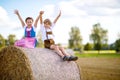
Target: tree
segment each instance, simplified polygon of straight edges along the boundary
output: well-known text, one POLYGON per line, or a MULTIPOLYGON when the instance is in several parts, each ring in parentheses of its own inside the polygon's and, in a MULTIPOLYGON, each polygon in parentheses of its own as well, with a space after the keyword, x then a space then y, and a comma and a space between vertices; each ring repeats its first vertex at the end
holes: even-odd
POLYGON ((102 44, 101 47, 102 45, 102 50, 109 50, 110 46, 107 44, 102 44))
POLYGON ((115 41, 115 48, 118 53, 120 50, 120 39, 119 39, 115 41))
POLYGON ((98 50, 98 55, 100 53, 101 47, 102 46, 101 43, 97 43, 94 45, 94 49, 97 50, 98 50))
POLYGON ((37 38, 38 39, 37 42, 37 47, 44 47, 44 44, 42 40, 42 36, 40 31, 38 31, 37 38))
POLYGON ((0 48, 4 47, 5 45, 5 40, 1 34, 0 35, 0 48))
POLYGON ((113 43, 109 45, 109 49, 111 50, 115 50, 115 43, 113 43))
POLYGON ((16 36, 14 34, 10 34, 8 37, 8 41, 9 45, 14 45, 15 40, 16 36))
POLYGON ((88 43, 84 46, 84 50, 92 50, 93 46, 92 44, 88 43))
POLYGON ((69 42, 69 48, 76 49, 81 49, 82 47, 82 37, 81 37, 79 28, 75 26, 76 27, 72 27, 71 29, 71 32, 69 33, 70 37, 69 42))
POLYGON ((94 24, 93 27, 92 32, 90 36, 90 40, 92 40, 94 45, 94 49, 96 50, 100 50, 101 49, 103 44, 107 44, 108 39, 107 34, 107 30, 103 30, 105 29, 101 28, 101 25, 98 23, 96 24, 94 24))

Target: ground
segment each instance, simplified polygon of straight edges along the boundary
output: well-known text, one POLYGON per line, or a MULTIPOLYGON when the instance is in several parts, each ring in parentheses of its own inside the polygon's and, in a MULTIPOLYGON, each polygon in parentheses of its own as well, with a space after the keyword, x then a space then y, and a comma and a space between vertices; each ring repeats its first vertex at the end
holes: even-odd
POLYGON ((82 80, 120 80, 120 57, 112 57, 114 58, 110 57, 88 57, 86 58, 80 58, 76 61, 80 69, 81 79, 82 80))

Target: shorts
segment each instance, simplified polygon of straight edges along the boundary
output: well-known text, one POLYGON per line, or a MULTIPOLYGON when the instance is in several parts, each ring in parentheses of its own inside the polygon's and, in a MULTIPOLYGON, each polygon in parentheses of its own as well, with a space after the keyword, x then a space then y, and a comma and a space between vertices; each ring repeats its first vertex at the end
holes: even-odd
POLYGON ((48 40, 44 40, 44 47, 50 49, 50 46, 55 44, 54 40, 52 39, 46 39, 48 40))

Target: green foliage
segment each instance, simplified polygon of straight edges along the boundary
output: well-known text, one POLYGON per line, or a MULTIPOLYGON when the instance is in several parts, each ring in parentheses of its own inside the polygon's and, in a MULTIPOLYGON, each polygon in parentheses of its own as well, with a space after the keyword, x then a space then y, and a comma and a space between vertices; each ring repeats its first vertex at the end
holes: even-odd
POLYGON ((101 25, 98 23, 94 25, 93 26, 92 32, 90 36, 90 40, 92 40, 94 44, 94 49, 99 50, 103 47, 103 44, 107 44, 108 39, 107 34, 107 30, 103 30, 105 29, 101 28, 101 25))
POLYGON ((115 43, 113 43, 109 45, 109 49, 111 50, 115 50, 115 43))
POLYGON ((69 48, 76 49, 81 49, 82 47, 82 37, 81 37, 79 28, 75 26, 76 27, 72 27, 71 29, 71 32, 69 33, 70 37, 69 42, 69 48))
POLYGON ((101 50, 101 43, 97 43, 94 45, 94 49, 97 50, 101 50))
POLYGON ((102 48, 100 49, 105 50, 109 50, 109 45, 107 44, 102 44, 102 48))
POLYGON ((38 47, 44 47, 44 44, 41 39, 38 39, 37 46, 38 47))
POLYGON ((1 34, 0 35, 0 48, 4 47, 5 45, 5 40, 1 34))
POLYGON ((14 45, 15 40, 16 36, 14 34, 10 34, 8 37, 8 41, 9 45, 14 45))
POLYGON ((90 57, 103 57, 108 58, 108 57, 112 58, 116 58, 116 57, 120 58, 120 54, 108 54, 110 53, 106 54, 108 53, 102 54, 82 54, 76 53, 75 55, 79 57, 89 58, 90 57))
POLYGON ((117 40, 116 40, 115 44, 115 48, 118 53, 120 50, 120 39, 119 39, 117 40))
POLYGON ((89 43, 88 43, 84 46, 84 50, 92 50, 93 49, 93 45, 89 43))
POLYGON ((0 33, 0 48, 10 45, 14 45, 15 39, 15 35, 14 34, 10 34, 8 37, 8 39, 4 39, 2 35, 0 33))
POLYGON ((42 36, 40 31, 39 30, 37 37, 38 42, 37 43, 37 47, 44 47, 44 44, 42 40, 42 36))

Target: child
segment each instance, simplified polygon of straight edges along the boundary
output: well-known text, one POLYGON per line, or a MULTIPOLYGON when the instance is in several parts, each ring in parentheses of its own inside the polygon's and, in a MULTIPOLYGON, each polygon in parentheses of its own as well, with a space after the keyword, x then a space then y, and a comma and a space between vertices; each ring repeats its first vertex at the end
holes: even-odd
POLYGON ((39 16, 37 17, 35 21, 34 26, 32 25, 33 23, 33 18, 32 17, 28 17, 25 19, 25 23, 24 22, 21 17, 18 10, 15 10, 14 12, 18 17, 21 23, 23 28, 24 28, 25 33, 24 34, 24 38, 20 40, 15 42, 15 45, 18 46, 23 47, 32 48, 36 47, 36 45, 37 41, 35 37, 36 37, 36 31, 38 20, 39 20, 39 16), (25 24, 26 23, 26 26, 25 24))
POLYGON ((78 57, 72 56, 66 53, 66 52, 63 47, 61 47, 55 44, 54 39, 53 32, 52 34, 52 29, 53 29, 55 24, 61 15, 61 10, 58 16, 56 18, 53 23, 48 19, 45 19, 43 22, 42 16, 44 13, 44 11, 40 11, 40 19, 41 29, 42 35, 42 39, 44 42, 45 49, 46 48, 51 49, 56 51, 57 54, 61 56, 64 61, 75 61, 79 58, 78 57))

